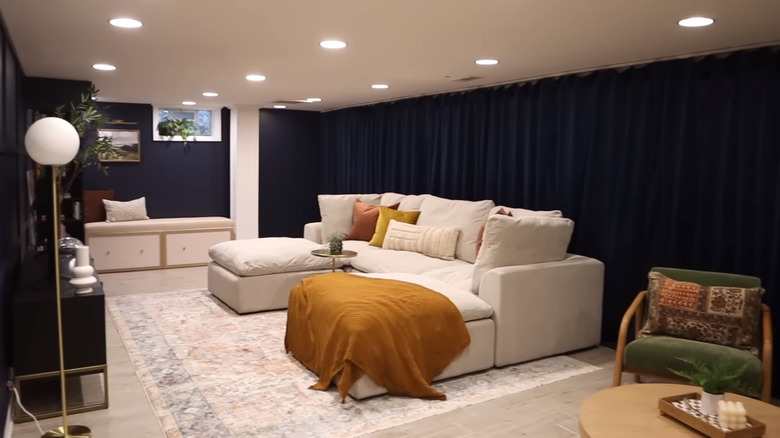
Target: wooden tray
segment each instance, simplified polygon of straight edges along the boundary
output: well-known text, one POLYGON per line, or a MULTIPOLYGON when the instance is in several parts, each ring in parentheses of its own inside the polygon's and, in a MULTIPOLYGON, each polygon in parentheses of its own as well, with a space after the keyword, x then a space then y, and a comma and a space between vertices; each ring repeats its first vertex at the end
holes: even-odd
POLYGON ((766 431, 766 425, 755 419, 749 416, 746 417, 747 421, 751 426, 742 429, 730 431, 725 431, 703 419, 697 417, 673 405, 673 402, 689 399, 700 399, 701 394, 696 392, 661 398, 659 400, 659 409, 663 415, 667 415, 684 424, 712 438, 753 438, 762 437, 766 431))

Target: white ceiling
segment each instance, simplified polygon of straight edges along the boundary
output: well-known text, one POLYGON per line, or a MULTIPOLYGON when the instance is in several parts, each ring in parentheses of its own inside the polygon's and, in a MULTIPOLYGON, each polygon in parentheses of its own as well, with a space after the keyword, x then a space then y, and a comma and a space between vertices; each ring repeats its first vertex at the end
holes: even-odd
POLYGON ((0 0, 0 9, 27 76, 90 80, 101 90, 99 100, 177 105, 187 99, 206 105, 245 105, 268 107, 279 99, 323 98, 322 102, 287 106, 294 109, 325 110, 408 97, 518 81, 576 71, 780 43, 780 0, 261 0, 0 0), (682 28, 676 24, 679 19, 696 15, 714 17, 715 24, 705 28, 682 28), (109 18, 132 17, 145 23, 141 29, 121 29, 108 25, 109 18), (334 51, 318 47, 323 39, 340 39, 349 43, 346 49, 334 51), (490 67, 474 65, 477 58, 498 58, 501 63, 490 67), (94 63, 116 64, 117 71, 104 72, 91 69, 94 63), (243 78, 252 72, 268 76, 265 82, 251 83, 243 78), (372 83, 389 83, 388 90, 371 90, 372 83), (453 81, 466 76, 483 77, 467 83, 453 81), (217 99, 200 96, 203 91, 218 91, 217 99))

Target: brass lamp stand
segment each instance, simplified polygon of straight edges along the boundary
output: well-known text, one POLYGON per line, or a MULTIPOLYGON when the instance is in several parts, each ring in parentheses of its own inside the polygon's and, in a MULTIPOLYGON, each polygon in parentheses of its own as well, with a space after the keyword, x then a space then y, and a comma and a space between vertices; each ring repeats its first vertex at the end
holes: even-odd
POLYGON ((28 153, 35 162, 44 165, 51 165, 52 175, 52 187, 53 209, 52 215, 53 233, 53 251, 54 261, 59 357, 59 362, 62 417, 62 426, 51 430, 45 433, 42 438, 62 437, 67 438, 91 438, 91 431, 88 427, 77 425, 68 425, 67 418, 67 403, 66 380, 62 327, 62 317, 59 250, 59 205, 57 167, 69 163, 78 152, 80 140, 77 130, 68 122, 62 119, 54 117, 46 117, 37 121, 30 126, 25 136, 25 146, 28 153))

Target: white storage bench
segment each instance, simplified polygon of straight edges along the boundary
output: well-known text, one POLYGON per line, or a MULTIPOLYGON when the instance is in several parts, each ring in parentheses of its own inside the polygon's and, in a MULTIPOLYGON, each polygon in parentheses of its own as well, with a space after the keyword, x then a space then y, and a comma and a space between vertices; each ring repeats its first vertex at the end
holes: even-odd
POLYGON ((208 252, 209 248, 217 243, 235 239, 233 219, 222 217, 190 217, 188 218, 167 218, 120 222, 93 222, 85 224, 86 243, 90 248, 90 252, 94 260, 95 269, 99 272, 113 272, 186 267, 206 265, 211 261, 208 252))

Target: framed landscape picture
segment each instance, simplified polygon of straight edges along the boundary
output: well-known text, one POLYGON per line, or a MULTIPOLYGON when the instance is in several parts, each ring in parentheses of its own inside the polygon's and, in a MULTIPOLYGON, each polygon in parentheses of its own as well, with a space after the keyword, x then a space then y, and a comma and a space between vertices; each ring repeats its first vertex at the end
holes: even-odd
POLYGON ((98 129, 98 136, 105 137, 109 137, 116 151, 116 156, 111 158, 99 157, 100 162, 140 162, 141 153, 140 134, 140 130, 124 129, 98 129))

